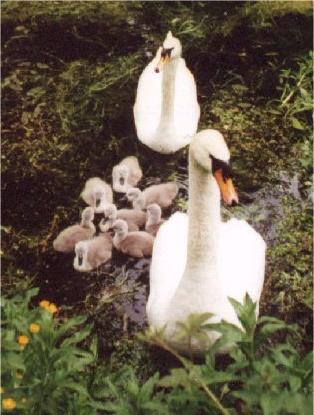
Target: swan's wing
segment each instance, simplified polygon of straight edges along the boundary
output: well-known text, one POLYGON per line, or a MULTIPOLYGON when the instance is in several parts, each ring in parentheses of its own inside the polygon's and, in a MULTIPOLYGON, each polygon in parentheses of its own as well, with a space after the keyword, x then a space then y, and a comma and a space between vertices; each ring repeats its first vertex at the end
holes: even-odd
POLYGON ((149 321, 152 326, 159 327, 163 325, 163 313, 168 305, 175 292, 183 274, 186 262, 187 250, 188 216, 184 213, 176 212, 167 221, 163 223, 159 230, 155 239, 150 270, 150 292, 146 309, 149 321))
POLYGON ((264 280, 266 244, 260 235, 244 220, 232 219, 222 225, 221 234, 221 243, 219 251, 219 271, 222 281, 224 291, 227 296, 242 302, 246 293, 248 293, 254 302, 259 302, 264 280))
POLYGON ((146 67, 140 76, 137 91, 136 99, 134 107, 134 116, 137 133, 138 138, 142 141, 146 141, 152 139, 156 131, 159 124, 161 112, 162 92, 162 73, 156 73, 154 69, 155 69, 158 59, 154 58, 146 67))
POLYGON ((188 136, 192 138, 196 132, 200 115, 200 108, 197 99, 197 91, 194 77, 190 71, 186 66, 184 59, 180 59, 176 73, 175 89, 174 112, 174 121, 177 135, 183 137, 188 136))

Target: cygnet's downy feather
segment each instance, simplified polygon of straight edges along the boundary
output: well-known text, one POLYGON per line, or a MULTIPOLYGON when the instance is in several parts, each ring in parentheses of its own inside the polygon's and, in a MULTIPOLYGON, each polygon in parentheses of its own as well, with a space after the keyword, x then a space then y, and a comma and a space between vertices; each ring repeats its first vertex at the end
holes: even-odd
POLYGON ((122 220, 117 220, 112 228, 116 231, 113 239, 113 243, 115 248, 123 253, 131 256, 140 258, 146 256, 151 256, 153 247, 154 239, 151 235, 146 232, 140 231, 128 232, 127 223, 122 220))
POLYGON ((137 188, 133 188, 128 191, 127 196, 128 200, 132 203, 134 209, 146 209, 148 205, 156 203, 162 208, 166 208, 170 206, 177 195, 179 190, 178 185, 174 182, 169 182, 150 186, 142 191, 137 188))
POLYGON ((161 217, 162 213, 160 206, 156 204, 152 204, 147 207, 147 219, 145 227, 145 231, 149 233, 155 237, 160 227, 164 221, 161 217))
POLYGON ((88 207, 83 210, 81 217, 81 222, 82 223, 70 226, 59 233, 59 234, 53 242, 53 246, 56 251, 65 253, 74 252, 75 244, 80 241, 92 238, 96 231, 95 227, 93 223, 94 215, 94 211, 92 207, 88 207))
POLYGON ((105 219, 102 219, 99 225, 100 230, 103 232, 107 231, 112 228, 113 225, 117 219, 122 219, 126 221, 128 226, 128 231, 136 231, 145 225, 146 220, 146 216, 145 212, 139 210, 133 209, 122 209, 118 210, 114 204, 110 204, 104 209, 104 213, 105 219), (106 217, 108 219, 106 222, 106 217))
POLYGON ((108 233, 104 233, 90 240, 82 241, 78 242, 75 246, 75 251, 76 255, 73 262, 74 268, 78 271, 83 272, 87 272, 92 270, 96 268, 110 260, 112 256, 112 237, 108 233))
POLYGON ((122 193, 126 193, 129 189, 136 186, 141 179, 143 174, 137 158, 134 156, 129 156, 124 159, 117 165, 113 167, 112 174, 112 183, 114 191, 122 193))
POLYGON ((106 205, 113 202, 113 193, 110 185, 103 180, 98 177, 94 177, 87 180, 85 184, 84 188, 81 194, 81 196, 86 203, 94 208, 96 213, 101 213, 106 205))

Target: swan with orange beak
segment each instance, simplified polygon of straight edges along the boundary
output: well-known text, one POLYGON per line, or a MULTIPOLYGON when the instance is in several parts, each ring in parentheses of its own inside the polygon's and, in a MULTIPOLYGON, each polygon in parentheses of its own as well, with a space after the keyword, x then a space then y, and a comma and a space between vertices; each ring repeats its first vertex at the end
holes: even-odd
MULTIPOLYGON (((262 238, 246 221, 234 219, 222 223, 220 209, 221 197, 228 206, 238 202, 238 196, 232 182, 232 174, 229 162, 230 154, 221 132, 214 130, 205 130, 196 134, 192 139, 189 150, 189 197, 187 214, 179 212, 174 213, 160 228, 155 239, 150 270, 150 292, 146 310, 151 328, 159 330, 164 328, 164 338, 175 348, 185 353, 189 351, 190 346, 186 339, 180 339, 178 322, 184 322, 192 314, 209 313, 213 316, 208 319, 208 323, 214 323, 223 320, 242 327, 229 300, 230 297, 242 303, 247 292, 256 304, 255 313, 258 314, 258 306, 264 279, 265 257, 266 244, 262 238)), ((206 339, 193 339, 192 350, 194 354, 202 354, 220 337, 216 331, 208 330, 206 339)))
POLYGON ((173 36, 169 31, 162 45, 157 51, 155 58, 149 63, 140 76, 134 108, 134 116, 138 139, 152 149, 160 153, 167 154, 173 153, 189 144, 197 129, 200 113, 200 108, 197 99, 196 83, 192 74, 186 66, 185 60, 181 57, 182 53, 182 47, 179 39, 173 36))

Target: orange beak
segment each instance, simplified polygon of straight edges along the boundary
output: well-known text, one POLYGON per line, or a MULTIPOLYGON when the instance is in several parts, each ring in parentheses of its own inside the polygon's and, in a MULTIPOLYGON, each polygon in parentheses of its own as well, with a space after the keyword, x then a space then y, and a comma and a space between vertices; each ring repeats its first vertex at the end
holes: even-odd
POLYGON ((166 63, 169 62, 170 58, 167 54, 166 56, 161 56, 161 57, 155 69, 156 74, 157 73, 161 72, 161 71, 166 63))
POLYGON ((216 180, 220 189, 223 201, 228 205, 232 205, 233 202, 238 203, 238 196, 233 184, 231 178, 224 179, 222 174, 222 170, 218 169, 214 174, 216 180))

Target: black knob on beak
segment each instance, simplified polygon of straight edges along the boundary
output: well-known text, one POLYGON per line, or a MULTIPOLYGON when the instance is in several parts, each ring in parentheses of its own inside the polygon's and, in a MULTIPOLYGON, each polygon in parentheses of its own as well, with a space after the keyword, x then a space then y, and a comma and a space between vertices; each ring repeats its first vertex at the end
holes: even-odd
POLYGON ((155 68, 155 72, 158 73, 159 73, 159 68, 155 68))

